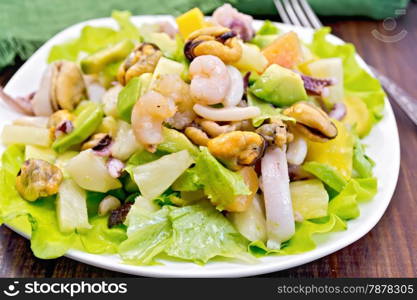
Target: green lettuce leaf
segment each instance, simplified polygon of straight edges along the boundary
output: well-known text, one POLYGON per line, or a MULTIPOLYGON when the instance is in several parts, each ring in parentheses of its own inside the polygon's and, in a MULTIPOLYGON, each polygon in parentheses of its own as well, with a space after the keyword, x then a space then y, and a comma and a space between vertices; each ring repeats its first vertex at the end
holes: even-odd
POLYGON ((53 46, 49 54, 48 63, 58 60, 64 60, 77 61, 82 53, 86 54, 90 54, 123 40, 129 39, 137 41, 141 39, 139 31, 133 23, 131 23, 130 18, 131 14, 126 11, 113 11, 112 16, 119 25, 119 29, 115 30, 107 27, 100 27, 86 26, 83 28, 79 37, 73 40, 57 45, 53 46))
POLYGON ((20 146, 14 145, 7 148, 2 157, 2 167, 0 171, 0 207, 3 214, 2 217, 7 224, 31 237, 31 248, 36 257, 47 259, 59 257, 63 255, 71 248, 80 249, 82 246, 78 237, 75 233, 65 235, 60 232, 58 228, 55 206, 55 197, 41 198, 34 202, 29 202, 21 198, 14 187, 16 176, 24 160, 24 148, 20 146))
POLYGON ((170 206, 165 206, 157 212, 151 213, 145 211, 134 205, 129 213, 126 222, 128 239, 122 242, 119 248, 119 252, 124 261, 135 264, 145 265, 155 263, 156 256, 165 254, 178 259, 189 260, 200 264, 205 263, 212 258, 219 256, 251 260, 251 256, 246 251, 248 241, 239 234, 224 216, 208 203, 204 203, 180 208, 170 206))
POLYGON ((302 168, 309 173, 310 173, 319 179, 328 186, 337 192, 341 192, 344 187, 345 187, 347 183, 343 176, 332 166, 314 161, 303 163, 302 168))
POLYGON ((178 191, 195 191, 203 189, 204 186, 200 183, 200 179, 197 172, 195 168, 192 168, 187 170, 173 183, 172 188, 173 190, 178 191))
POLYGON ((139 40, 140 38, 140 34, 139 29, 130 21, 131 13, 128 11, 121 11, 115 10, 114 12, 113 10, 111 17, 117 22, 119 26, 119 30, 117 34, 120 40, 126 39, 135 40, 139 40))
POLYGON ((290 240, 283 244, 281 249, 278 250, 270 249, 261 241, 255 241, 251 243, 248 248, 250 253, 256 256, 262 256, 270 254, 275 254, 284 255, 301 253, 312 250, 316 247, 316 243, 313 238, 315 234, 322 234, 347 229, 345 224, 336 214, 331 214, 320 222, 312 220, 306 220, 300 223, 296 222, 296 231, 294 235, 290 240))
POLYGON ((262 26, 257 32, 253 38, 250 42, 251 43, 256 45, 262 49, 263 48, 264 48, 270 44, 277 38, 280 31, 271 21, 267 20, 266 20, 262 26))
POLYGON ((274 24, 274 23, 269 20, 265 20, 265 21, 262 26, 257 32, 256 34, 260 35, 264 35, 279 34, 280 32, 280 30, 274 24))
POLYGON ((182 133, 174 129, 163 127, 163 137, 164 139, 162 143, 158 145, 158 150, 170 153, 178 152, 182 150, 187 150, 191 155, 194 159, 198 155, 199 151, 197 147, 182 133))
POLYGON ((172 226, 168 218, 169 210, 168 206, 165 206, 160 210, 155 213, 147 213, 133 205, 127 219, 128 230, 127 232, 128 238, 119 245, 119 253, 123 260, 131 264, 147 265, 153 263, 156 256, 164 251, 169 243, 171 242, 172 230, 172 226))
POLYGON ((375 196, 377 192, 377 182, 376 178, 362 178, 360 179, 351 179, 340 193, 329 202, 329 213, 332 213, 344 220, 347 220, 356 218, 360 215, 360 211, 359 207, 358 202, 363 202, 371 200, 375 196))
POLYGON ((172 223, 173 231, 173 238, 166 251, 169 256, 192 261, 196 263, 203 264, 213 258, 218 256, 235 258, 239 258, 245 260, 252 260, 246 251, 248 241, 236 231, 229 221, 209 203, 200 204, 173 209, 169 216, 172 223))
POLYGON ((371 177, 367 178, 362 178, 352 179, 353 185, 353 189, 354 188, 357 194, 357 201, 360 202, 366 202, 372 200, 375 195, 377 194, 378 188, 377 179, 374 177, 371 177))
POLYGON ((270 119, 279 119, 287 121, 292 121, 296 122, 294 118, 288 117, 282 114, 282 109, 273 107, 272 105, 258 98, 254 95, 248 91, 247 98, 249 106, 254 106, 259 108, 261 112, 262 113, 258 116, 252 119, 252 124, 254 127, 258 127, 262 125, 265 120, 270 119))
POLYGON ((172 206, 182 206, 186 203, 180 198, 180 193, 169 188, 167 191, 166 191, 161 195, 155 198, 154 201, 155 203, 162 207, 167 205, 172 206))
POLYGON ((375 122, 382 118, 382 113, 384 108, 385 94, 378 80, 373 77, 359 66, 355 56, 356 54, 355 47, 351 44, 336 45, 327 41, 326 37, 330 32, 330 27, 325 27, 315 32, 312 43, 309 46, 314 54, 321 58, 326 58, 339 57, 343 60, 344 74, 344 84, 345 94, 358 97, 364 101, 368 109, 371 113, 375 122))
POLYGON ((195 171, 200 179, 200 184, 204 185, 204 193, 208 196, 212 203, 218 210, 222 210, 234 201, 235 197, 239 195, 249 195, 250 191, 248 187, 245 183, 241 175, 226 168, 213 157, 206 147, 200 147, 200 153, 196 159, 195 171))
POLYGON ((356 200, 357 194, 353 186, 353 181, 350 181, 342 191, 335 197, 329 202, 329 208, 328 206, 329 213, 332 213, 340 217, 341 219, 346 220, 357 218, 360 214, 359 206, 356 200))
POLYGON ((152 153, 143 149, 133 154, 129 159, 126 164, 125 171, 127 171, 130 176, 132 180, 134 180, 133 169, 134 167, 154 161, 160 158, 167 153, 159 150, 155 151, 157 152, 152 153))
POLYGON ((353 168, 356 172, 360 178, 364 178, 371 177, 372 175, 372 171, 374 164, 374 163, 365 153, 364 147, 361 143, 359 139, 360 138, 357 138, 354 146, 353 153, 353 158, 352 165, 353 163, 353 168))
POLYGON ((118 253, 118 248, 119 244, 123 242, 127 238, 125 230, 116 227, 108 228, 108 217, 103 217, 95 216, 89 219, 89 223, 92 225, 92 229, 82 233, 79 233, 80 238, 85 250, 90 253, 99 254, 105 253, 108 254, 113 254, 118 253))
POLYGON ((58 226, 55 203, 55 196, 45 198, 41 198, 33 202, 29 202, 21 198, 14 187, 16 176, 24 160, 24 148, 20 146, 14 145, 7 148, 2 157, 2 166, 0 170, 0 210, 2 213, 1 217, 7 224, 31 237, 31 248, 35 256, 45 259, 50 259, 59 257, 63 255, 70 249, 76 249, 92 253, 115 253, 117 246, 125 237, 124 231, 120 229, 107 229, 107 218, 97 217, 93 210, 97 211, 95 199, 99 199, 102 195, 90 195, 89 200, 93 201, 90 205, 90 214, 95 216, 90 217, 89 222, 93 225, 92 229, 82 233, 74 232, 67 234, 61 233, 58 226))
POLYGON ((150 162, 154 161, 160 158, 167 153, 162 151, 157 150, 156 152, 152 153, 143 149, 135 153, 131 156, 127 162, 127 165, 132 165, 136 166, 150 162))

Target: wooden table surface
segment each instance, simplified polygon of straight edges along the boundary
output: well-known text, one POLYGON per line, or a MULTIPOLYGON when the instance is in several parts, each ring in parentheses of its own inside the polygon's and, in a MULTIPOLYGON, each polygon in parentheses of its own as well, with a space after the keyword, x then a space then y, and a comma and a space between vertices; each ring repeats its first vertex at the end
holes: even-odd
MULTIPOLYGON (((394 102, 393 106, 398 126, 401 144, 401 170, 395 194, 385 214, 375 228, 357 242, 333 254, 311 263, 284 271, 263 275, 270 277, 417 277, 417 134, 417 129, 394 102)), ((382 22, 360 19, 339 19, 328 18, 323 20, 325 24, 333 28, 333 33, 347 41, 355 44, 359 53, 367 62, 395 80, 413 96, 417 99, 417 4, 411 4, 407 11, 407 15, 400 17, 394 30, 384 30, 382 22), (390 37, 404 29, 408 32, 404 39, 394 43, 389 43, 378 40, 371 34, 374 29, 390 37)), ((4 226, 0 230, 0 277, 122 277, 127 275, 97 268, 65 258, 50 260, 40 260, 33 256, 28 241, 4 226)), ((0 85, 4 86, 7 81, 18 68, 19 63, 15 66, 10 67, 0 72, 0 85)))

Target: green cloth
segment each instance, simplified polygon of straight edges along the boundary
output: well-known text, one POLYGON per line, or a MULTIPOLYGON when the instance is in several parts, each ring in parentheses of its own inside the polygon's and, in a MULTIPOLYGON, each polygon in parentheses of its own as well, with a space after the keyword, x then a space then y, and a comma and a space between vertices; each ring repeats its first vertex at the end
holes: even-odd
MULTIPOLYGON (((38 47, 56 33, 72 24, 89 19, 109 16, 112 10, 130 10, 134 15, 147 14, 170 14, 177 15, 193 7, 198 7, 207 14, 225 2, 229 2, 243 12, 256 16, 269 16, 277 14, 272 0, 165 0, 63 0, 0 0, 0 69, 14 62, 16 55, 25 61, 38 47)), ((317 13, 323 15, 358 15, 372 17, 378 19, 394 16, 397 9, 406 7, 409 0, 309 0, 317 13)))

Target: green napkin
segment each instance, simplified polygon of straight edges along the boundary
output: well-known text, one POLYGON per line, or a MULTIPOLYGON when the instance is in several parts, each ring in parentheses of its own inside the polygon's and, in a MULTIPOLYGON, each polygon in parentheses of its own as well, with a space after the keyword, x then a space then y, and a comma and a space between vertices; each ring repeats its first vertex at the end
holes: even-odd
MULTIPOLYGON (((229 2, 240 10, 252 15, 272 16, 277 14, 272 0, 159 0, 155 1, 147 0, 16 0, 0 0, 0 69, 12 63, 17 55, 25 61, 38 47, 56 33, 72 24, 89 19, 109 16, 112 10, 130 10, 134 15, 145 14, 170 14, 177 15, 193 7, 198 7, 207 14, 225 2, 229 2)), ((314 9, 318 14, 327 15, 358 15, 376 18, 384 18, 390 16, 394 16, 397 9, 406 7, 409 0, 309 0, 314 9)))

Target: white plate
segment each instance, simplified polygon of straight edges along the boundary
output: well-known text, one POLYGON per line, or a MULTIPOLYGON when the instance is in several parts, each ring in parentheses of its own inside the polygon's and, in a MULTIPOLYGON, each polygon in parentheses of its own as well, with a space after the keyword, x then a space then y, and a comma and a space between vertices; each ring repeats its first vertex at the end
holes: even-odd
MULTIPOLYGON (((214 262, 201 266, 191 263, 174 262, 166 261, 164 265, 154 266, 137 266, 122 264, 118 256, 114 255, 96 255, 72 250, 67 252, 66 256, 81 262, 110 270, 139 275, 161 277, 237 277, 261 274, 287 269, 310 262, 332 253, 354 242, 363 236, 375 226, 382 216, 386 209, 394 192, 399 173, 400 157, 399 140, 395 118, 390 103, 386 99, 386 103, 383 120, 374 127, 371 133, 365 140, 367 146, 367 152, 377 164, 374 171, 378 179, 378 193, 372 201, 360 205, 362 216, 349 222, 347 231, 328 234, 320 237, 320 242, 316 249, 302 254, 286 256, 271 256, 260 259, 257 264, 244 264, 237 262, 214 262)), ((76 24, 59 33, 43 45, 16 73, 6 86, 5 91, 13 96, 25 95, 37 89, 42 73, 46 67, 46 62, 49 51, 53 45, 78 37, 81 29, 86 25, 116 27, 115 22, 109 18, 102 18, 76 24)), ((18 115, 1 102, 0 107, 0 128, 15 119, 18 115)), ((284 31, 293 30, 305 41, 311 40, 313 31, 309 29, 281 24, 276 24, 284 31)), ((150 23, 163 20, 173 21, 172 17, 166 16, 137 16, 132 18, 135 24, 150 23)), ((343 44, 342 40, 334 36, 329 36, 329 41, 335 44, 343 44)), ((368 67, 361 58, 357 57, 360 64, 369 71, 368 67)), ((259 27, 263 21, 255 21, 255 26, 259 27)))

